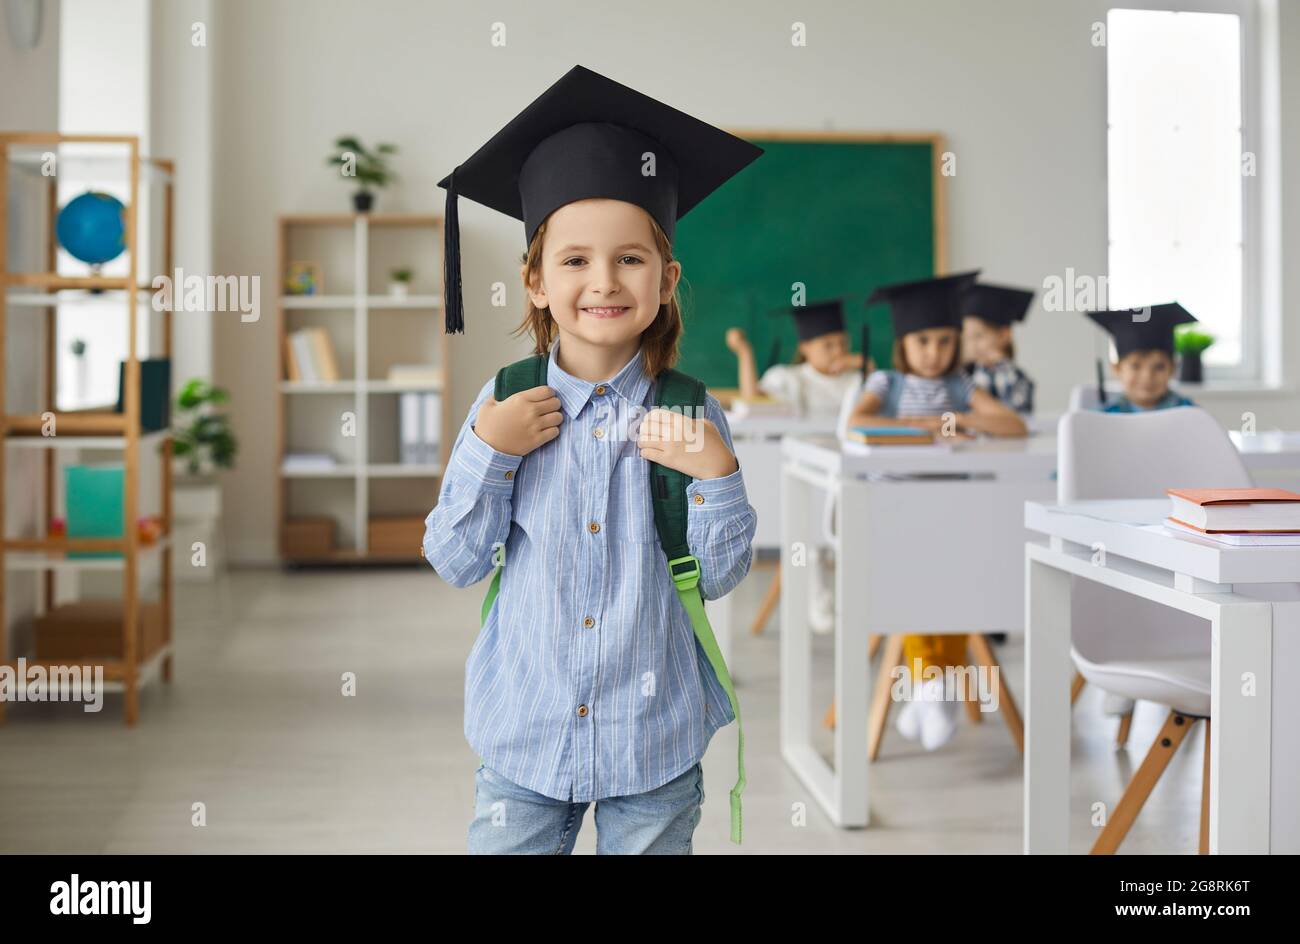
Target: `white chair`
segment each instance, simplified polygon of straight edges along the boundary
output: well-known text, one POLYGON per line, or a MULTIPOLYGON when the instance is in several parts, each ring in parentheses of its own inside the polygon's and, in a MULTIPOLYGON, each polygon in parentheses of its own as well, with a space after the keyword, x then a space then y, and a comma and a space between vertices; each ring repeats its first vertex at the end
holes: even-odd
MULTIPOLYGON (((1205 720, 1205 752, 1200 849, 1207 852, 1210 701, 1210 629, 1205 621, 1076 577, 1072 589, 1072 657, 1083 679, 1115 697, 1159 703, 1170 709, 1165 724, 1091 850, 1093 854, 1115 852, 1166 766, 1196 721, 1205 720)), ((1250 487, 1253 482, 1236 448, 1220 425, 1204 409, 1185 407, 1140 414, 1066 413, 1058 427, 1058 501, 1065 503, 1079 500, 1163 497, 1166 487, 1250 487)))
MULTIPOLYGON (((1087 383, 1077 385, 1072 389, 1069 400, 1069 412, 1092 410, 1099 410, 1101 404, 1098 394, 1096 383, 1087 383)), ((1123 387, 1116 382, 1108 380, 1105 385, 1105 389, 1108 399, 1114 399, 1123 394, 1123 387)))
POLYGON ((847 388, 843 396, 836 424, 836 435, 842 441, 847 438, 848 426, 848 419, 865 388, 865 378, 847 388))

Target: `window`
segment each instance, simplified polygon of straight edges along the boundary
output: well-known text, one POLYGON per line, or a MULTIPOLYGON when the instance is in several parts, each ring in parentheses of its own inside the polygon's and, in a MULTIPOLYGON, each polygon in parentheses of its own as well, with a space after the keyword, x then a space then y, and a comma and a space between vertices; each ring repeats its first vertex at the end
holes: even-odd
POLYGON ((1116 9, 1108 12, 1106 35, 1108 108, 1108 306, 1126 308, 1177 300, 1217 339, 1203 358, 1214 376, 1252 376, 1257 370, 1257 324, 1249 313, 1252 242, 1246 239, 1246 183, 1254 172, 1254 155, 1243 152, 1243 18, 1233 13, 1116 9))

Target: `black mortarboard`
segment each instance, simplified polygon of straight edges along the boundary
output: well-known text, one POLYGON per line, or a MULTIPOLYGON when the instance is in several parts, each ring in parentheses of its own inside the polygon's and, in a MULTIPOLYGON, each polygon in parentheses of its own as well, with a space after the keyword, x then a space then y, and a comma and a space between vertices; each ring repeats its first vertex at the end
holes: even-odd
POLYGON ((991 324, 1005 326, 1024 319, 1035 294, 1034 291, 984 283, 976 283, 964 293, 961 303, 963 317, 973 316, 991 324))
POLYGON ((1172 355, 1174 351, 1174 329, 1176 325, 1196 321, 1195 317, 1175 302, 1141 308, 1088 312, 1088 317, 1103 328, 1114 338, 1118 358, 1122 358, 1133 351, 1161 350, 1172 355))
POLYGON ((625 201, 644 208, 672 241, 676 222, 703 199, 763 153, 761 148, 581 66, 574 66, 438 184, 447 190, 444 245, 444 286, 447 333, 463 331, 457 198, 458 194, 524 222, 526 240, 531 241, 540 225, 552 211, 578 200, 601 197, 625 201))
POLYGON ((793 317, 797 335, 799 341, 810 340, 826 334, 845 330, 843 298, 835 298, 782 308, 775 309, 773 313, 783 313, 793 317))
POLYGON ((889 303, 895 337, 899 338, 908 333, 935 327, 960 327, 962 315, 960 302, 965 291, 975 282, 979 269, 964 273, 893 284, 877 288, 867 300, 867 305, 883 302, 889 303))

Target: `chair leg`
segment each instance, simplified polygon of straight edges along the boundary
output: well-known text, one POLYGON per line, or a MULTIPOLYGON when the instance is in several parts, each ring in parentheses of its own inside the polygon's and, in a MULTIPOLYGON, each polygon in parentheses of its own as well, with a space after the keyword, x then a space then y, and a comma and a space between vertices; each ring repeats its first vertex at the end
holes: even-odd
MULTIPOLYGON (((983 713, 980 709, 980 704, 977 698, 971 698, 968 691, 964 702, 968 719, 973 723, 981 723, 983 719, 983 713)), ((977 664, 977 660, 974 654, 973 635, 968 642, 968 658, 972 663, 977 664)))
POLYGON ((1126 747, 1130 731, 1133 716, 1133 712, 1131 711, 1121 716, 1116 738, 1116 746, 1120 748, 1126 747))
POLYGON ((1211 760, 1211 727, 1212 719, 1206 718, 1204 722, 1204 747, 1201 813, 1199 845, 1198 854, 1205 855, 1209 854, 1210 784, 1211 760))
POLYGON ((1070 703, 1073 707, 1085 685, 1085 680, 1083 676, 1076 671, 1071 686, 1070 703))
POLYGON ((829 730, 833 730, 835 728, 837 721, 836 704, 834 699, 832 699, 823 717, 823 727, 829 730))
POLYGON ((1151 792, 1194 723, 1194 719, 1172 710, 1155 740, 1090 851, 1093 855, 1114 854, 1124 839, 1151 792))
POLYGON ((869 761, 877 760, 892 701, 891 692, 893 677, 893 670, 898 667, 902 658, 903 634, 892 634, 887 637, 870 709, 868 723, 869 738, 868 745, 869 761))
POLYGON ((1006 682, 1005 675, 1001 670, 998 661, 986 636, 978 634, 974 634, 969 638, 976 657, 976 663, 990 669, 997 668, 999 710, 1020 753, 1024 754, 1024 731, 1022 719, 1010 689, 1006 682))
POLYGON ((868 661, 874 659, 879 648, 882 638, 882 634, 869 634, 868 641, 868 661))
POLYGON ((780 592, 780 568, 778 567, 768 587, 751 627, 751 635, 758 635, 762 633, 766 623, 779 602, 780 592))

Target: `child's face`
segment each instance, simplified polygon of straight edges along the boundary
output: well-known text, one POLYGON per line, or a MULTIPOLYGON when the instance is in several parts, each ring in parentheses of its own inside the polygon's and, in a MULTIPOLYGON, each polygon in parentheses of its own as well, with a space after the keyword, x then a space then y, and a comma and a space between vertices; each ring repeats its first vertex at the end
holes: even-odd
POLYGON ((849 352, 849 339, 846 331, 831 332, 799 343, 798 349, 806 361, 817 371, 828 374, 835 373, 838 368, 838 361, 849 352))
POLYGON ((953 362, 958 343, 958 331, 954 326, 941 328, 930 328, 905 334, 902 339, 904 355, 912 373, 928 378, 935 378, 945 374, 953 362))
POLYGON ((569 203, 550 215, 544 236, 539 284, 529 285, 529 295, 537 308, 549 308, 562 336, 568 334, 597 347, 614 347, 636 340, 654 320, 661 304, 669 302, 682 268, 676 260, 665 265, 658 250, 649 214, 637 206, 617 200, 598 198, 569 203))
POLYGON ((1139 407, 1150 408, 1160 401, 1168 391, 1173 368, 1173 361, 1169 354, 1160 350, 1133 351, 1121 358, 1114 367, 1114 372, 1120 380, 1127 398, 1139 407))
POLYGON ((963 355, 973 362, 981 366, 993 366, 1006 358, 1007 344, 1010 337, 1010 327, 993 325, 976 316, 966 316, 963 321, 962 344, 963 355))

